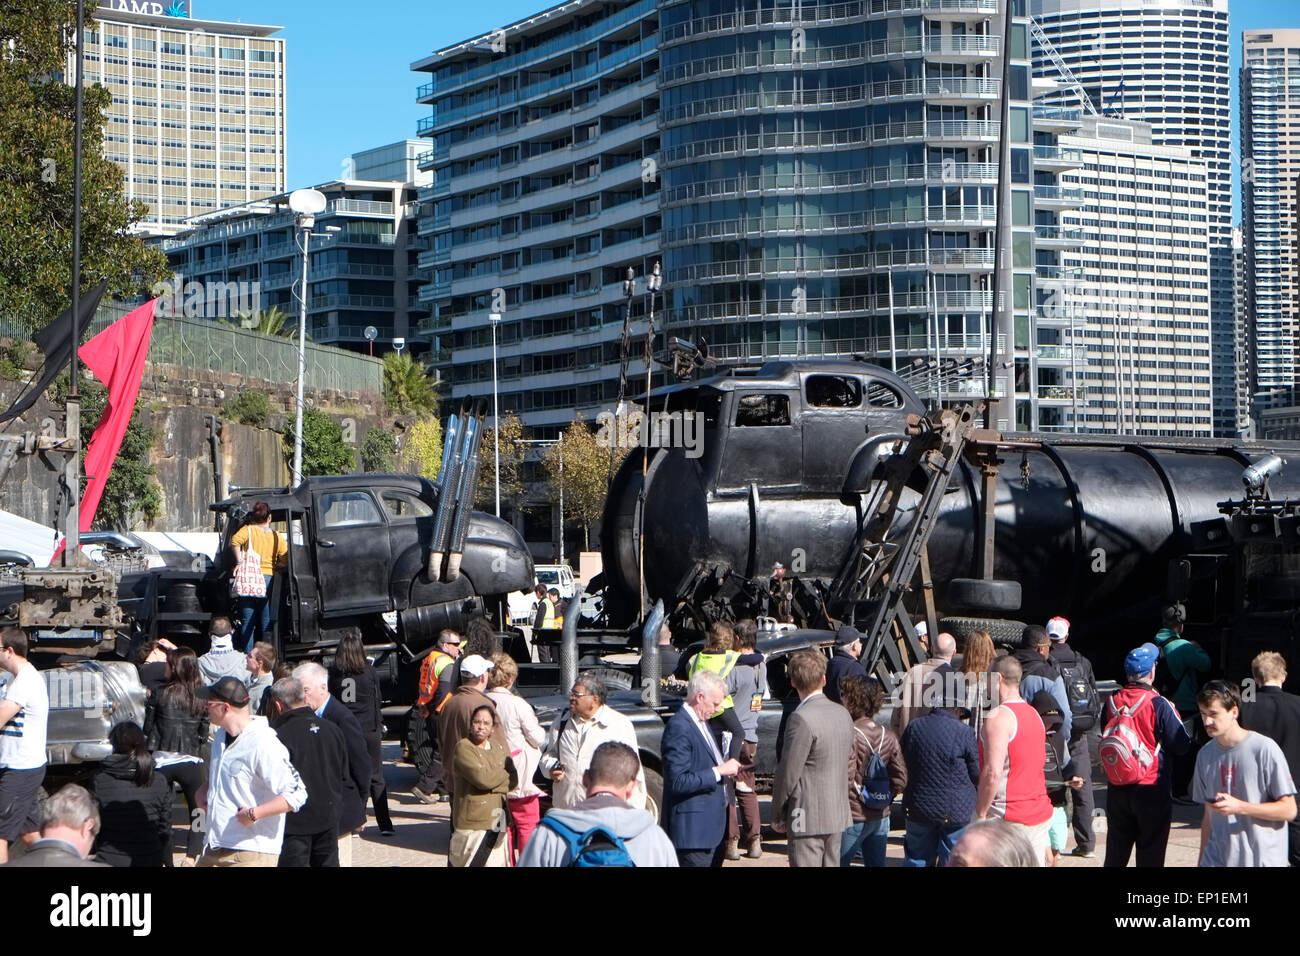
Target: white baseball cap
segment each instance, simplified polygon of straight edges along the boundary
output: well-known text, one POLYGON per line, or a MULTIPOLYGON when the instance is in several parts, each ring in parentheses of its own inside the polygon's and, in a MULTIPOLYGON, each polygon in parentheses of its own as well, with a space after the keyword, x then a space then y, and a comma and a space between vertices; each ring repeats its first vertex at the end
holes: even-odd
POLYGON ((1062 617, 1058 616, 1049 620, 1046 625, 1045 629, 1051 640, 1059 642, 1067 639, 1069 635, 1070 625, 1068 620, 1062 617))
POLYGON ((496 667, 491 661, 479 655, 469 655, 462 659, 461 666, 461 670, 463 674, 467 674, 473 678, 479 678, 496 667))

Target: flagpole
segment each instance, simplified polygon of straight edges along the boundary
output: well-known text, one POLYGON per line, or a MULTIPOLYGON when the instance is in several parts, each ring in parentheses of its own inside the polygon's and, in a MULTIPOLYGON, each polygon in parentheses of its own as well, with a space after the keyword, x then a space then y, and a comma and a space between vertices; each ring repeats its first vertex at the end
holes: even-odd
POLYGON ((68 504, 66 513, 65 538, 62 560, 64 567, 74 567, 79 551, 80 447, 79 434, 79 374, 78 351, 80 344, 81 219, 82 189, 83 75, 83 36, 84 0, 76 0, 75 62, 74 173, 72 276, 71 304, 72 308, 70 371, 70 389, 66 407, 67 438, 72 444, 65 470, 65 493, 68 504))

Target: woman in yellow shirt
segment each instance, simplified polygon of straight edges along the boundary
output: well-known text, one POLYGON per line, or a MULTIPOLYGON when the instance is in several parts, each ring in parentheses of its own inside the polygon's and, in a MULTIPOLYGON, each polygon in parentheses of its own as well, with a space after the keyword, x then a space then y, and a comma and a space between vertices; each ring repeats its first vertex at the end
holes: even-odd
POLYGON ((282 535, 270 527, 271 517, 269 506, 264 502, 255 502, 248 523, 233 535, 230 542, 235 554, 236 564, 242 557, 242 551, 247 547, 258 554, 265 583, 265 594, 260 597, 239 597, 240 636, 246 653, 250 653, 255 642, 269 639, 270 623, 270 596, 272 579, 275 570, 284 566, 287 558, 287 544, 282 535))

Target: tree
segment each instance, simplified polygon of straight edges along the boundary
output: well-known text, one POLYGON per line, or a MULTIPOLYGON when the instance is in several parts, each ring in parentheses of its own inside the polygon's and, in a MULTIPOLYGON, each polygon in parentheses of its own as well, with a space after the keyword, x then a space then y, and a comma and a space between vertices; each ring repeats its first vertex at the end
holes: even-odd
MULTIPOLYGON (((326 413, 317 409, 306 409, 303 416, 303 449, 302 470, 303 478, 318 475, 334 475, 351 473, 355 467, 355 453, 344 443, 341 425, 326 413)), ((295 435, 291 426, 283 435, 286 463, 292 466, 295 435)))
MULTIPOLYGON (((222 320, 225 324, 232 325, 268 336, 297 339, 298 323, 297 318, 292 318, 277 305, 251 313, 244 313, 237 316, 234 322, 222 320)), ((309 332, 306 337, 308 342, 312 340, 309 332)))
POLYGON ((433 382, 426 367, 412 359, 409 353, 389 353, 384 357, 383 384, 383 399, 390 409, 400 415, 416 415, 422 417, 436 417, 438 413, 438 396, 433 382))
MULTIPOLYGON (((75 91, 62 81, 73 39, 66 25, 75 23, 76 4, 70 0, 27 0, 20 4, 6 4, 0 18, 0 180, 0 313, 30 332, 48 323, 71 298, 75 91)), ((127 230, 148 212, 143 204, 124 201, 122 169, 103 155, 104 108, 112 101, 109 91, 98 85, 85 89, 82 162, 82 293, 107 278, 107 296, 132 299, 172 274, 165 255, 127 230)))
POLYGON ((414 467, 416 473, 430 480, 436 480, 441 466, 443 447, 443 433, 442 424, 435 418, 417 421, 410 430, 401 457, 401 464, 405 467, 414 467))
MULTIPOLYGON (((522 478, 522 467, 527 447, 518 443, 526 437, 522 423, 514 412, 508 411, 500 418, 500 490, 503 507, 507 504, 517 505, 522 501, 525 491, 522 478)), ((484 428, 479 450, 479 473, 475 499, 477 509, 492 510, 495 504, 495 432, 493 428, 484 428)))
POLYGON ((590 529, 603 513, 608 495, 611 455, 614 456, 614 471, 627 453, 627 448, 604 447, 580 415, 562 434, 558 443, 547 448, 540 465, 547 484, 549 501, 558 505, 562 485, 565 515, 575 518, 584 530, 584 548, 590 548, 590 529))
POLYGON ((362 445, 360 456, 363 471, 369 473, 387 473, 392 471, 397 442, 394 433, 384 428, 374 427, 368 431, 362 445))
POLYGON ((224 403, 223 414, 227 417, 242 424, 257 427, 265 427, 270 419, 271 412, 270 399, 266 392, 255 389, 238 390, 238 392, 224 403))

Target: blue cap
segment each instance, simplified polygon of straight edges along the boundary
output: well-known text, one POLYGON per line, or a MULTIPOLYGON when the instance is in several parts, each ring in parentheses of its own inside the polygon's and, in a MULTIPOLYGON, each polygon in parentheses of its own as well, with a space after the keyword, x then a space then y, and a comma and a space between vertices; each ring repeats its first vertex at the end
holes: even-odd
POLYGON ((1152 671, 1155 666, 1159 656, 1159 649, 1153 644, 1148 642, 1130 651, 1125 660, 1125 671, 1128 676, 1135 677, 1144 675, 1152 671))

